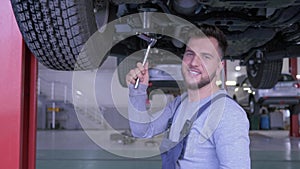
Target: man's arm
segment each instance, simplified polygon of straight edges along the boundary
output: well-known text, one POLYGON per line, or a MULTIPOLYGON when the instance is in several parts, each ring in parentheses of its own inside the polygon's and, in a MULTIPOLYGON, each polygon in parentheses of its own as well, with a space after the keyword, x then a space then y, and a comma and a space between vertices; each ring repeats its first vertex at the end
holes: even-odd
POLYGON ((137 67, 133 69, 127 74, 126 79, 127 84, 129 88, 129 95, 128 112, 130 123, 130 125, 133 136, 137 137, 148 138, 161 133, 166 130, 167 124, 170 117, 172 117, 173 112, 172 111, 172 105, 170 104, 161 112, 159 117, 154 118, 146 109, 147 89, 149 80, 148 67, 148 63, 146 63, 144 67, 141 63, 137 63, 137 67), (138 87, 134 89, 134 87, 138 77, 140 79, 140 83, 138 87))
POLYGON ((243 109, 235 103, 231 102, 226 107, 224 111, 223 118, 214 134, 214 139, 216 147, 217 154, 220 164, 220 169, 230 168, 231 169, 251 169, 250 152, 249 147, 250 143, 249 136, 249 122, 243 109))
POLYGON ((148 113, 146 109, 146 103, 147 95, 146 91, 148 86, 142 84, 141 83, 137 89, 135 89, 133 84, 129 84, 129 97, 128 110, 129 122, 132 134, 136 137, 146 138, 148 137, 152 137, 153 133, 151 132, 152 128, 150 125, 151 117, 148 113))
POLYGON ((150 114, 146 109, 146 105, 147 93, 146 95, 147 86, 142 84, 141 83, 137 89, 135 89, 133 85, 129 85, 129 97, 128 112, 130 123, 130 125, 133 136, 137 137, 146 138, 152 137, 165 131, 166 130, 168 121, 173 115, 172 106, 178 103, 176 103, 178 99, 175 100, 169 104, 160 112, 153 113, 156 114, 161 114, 157 117, 155 117, 150 114))

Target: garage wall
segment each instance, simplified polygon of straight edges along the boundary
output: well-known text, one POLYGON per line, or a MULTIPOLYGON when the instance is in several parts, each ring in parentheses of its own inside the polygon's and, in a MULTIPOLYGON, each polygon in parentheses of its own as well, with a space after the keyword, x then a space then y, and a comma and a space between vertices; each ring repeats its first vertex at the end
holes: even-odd
MULTIPOLYGON (((94 96, 83 96, 84 89, 92 90, 90 86, 85 86, 85 79, 91 79, 94 74, 97 76, 94 78, 95 90, 86 93, 91 93, 96 95, 97 101, 100 106, 112 106, 116 103, 124 107, 127 103, 127 99, 128 89, 123 87, 118 83, 118 79, 116 69, 117 62, 115 57, 109 57, 103 64, 99 70, 95 74, 95 71, 85 71, 80 73, 83 75, 81 80, 82 84, 83 92, 82 89, 77 89, 79 93, 75 92, 77 96, 73 97, 82 97, 82 104, 88 104, 90 99, 90 98, 94 96)), ((72 82, 73 72, 57 71, 47 69, 43 65, 39 65, 39 85, 38 89, 41 94, 47 96, 50 100, 52 93, 53 83, 54 85, 54 100, 67 100, 71 103, 73 101, 72 94, 72 82)), ((242 66, 240 71, 236 71, 235 67, 239 65, 239 61, 227 61, 227 81, 236 81, 236 78, 241 75, 246 74, 246 69, 242 66)), ((288 59, 284 59, 282 72, 287 73, 289 72, 288 59)), ((300 62, 298 58, 298 66, 300 69, 300 62)), ((235 87, 228 87, 228 90, 230 90, 235 87)), ((300 74, 300 70, 298 68, 298 74, 300 74)))
POLYGON ((282 73, 289 73, 289 59, 288 58, 284 58, 283 61, 282 73))
POLYGON ((237 66, 239 66, 239 62, 238 60, 234 61, 229 61, 228 59, 227 64, 227 80, 230 81, 236 81, 236 78, 241 75, 246 74, 246 68, 243 66, 242 66, 240 71, 236 71, 235 68, 237 66))
MULTIPOLYGON (((54 94, 54 100, 63 100, 65 99, 70 102, 73 102, 73 98, 72 94, 74 94, 74 99, 80 99, 80 103, 85 104, 90 104, 91 98, 95 95, 99 104, 109 106, 113 105, 112 88, 114 89, 114 93, 122 93, 120 94, 128 93, 126 88, 121 87, 119 83, 111 83, 117 80, 116 73, 115 74, 117 64, 115 57, 109 57, 103 64, 99 70, 83 71, 72 72, 62 71, 56 71, 45 68, 43 65, 39 65, 39 85, 38 89, 41 95, 45 95, 50 100, 53 92, 54 94), (76 77, 79 73, 80 79, 78 82, 73 81, 73 74, 76 73, 76 77), (74 90, 72 93, 72 85, 75 85, 74 90), (96 85, 91 87, 91 83, 96 85), (54 93, 53 91, 53 83, 54 84, 54 93), (95 90, 92 88, 95 87, 95 90), (114 87, 111 86, 114 85, 114 87)), ((122 99, 126 102, 128 100, 122 99)))
POLYGON ((72 72, 58 71, 51 70, 47 68, 40 64, 39 63, 38 80, 38 85, 37 89, 39 94, 45 96, 49 99, 53 98, 57 100, 64 100, 65 96, 64 97, 65 92, 65 88, 66 88, 67 98, 67 100, 71 101, 71 92, 72 76, 72 72), (52 97, 52 93, 53 91, 53 96, 52 97), (54 93, 53 90, 53 88, 54 89, 54 93))
MULTIPOLYGON (((285 73, 289 73, 289 60, 290 59, 286 58, 284 60, 282 72, 285 73)), ((297 74, 300 75, 300 59, 298 56, 297 61, 297 74)))

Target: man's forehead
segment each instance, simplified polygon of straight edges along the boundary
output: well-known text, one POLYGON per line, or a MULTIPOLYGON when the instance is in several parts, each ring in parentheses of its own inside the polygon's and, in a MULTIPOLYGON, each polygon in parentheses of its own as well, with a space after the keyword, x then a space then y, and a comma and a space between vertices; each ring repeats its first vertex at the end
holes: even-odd
POLYGON ((211 53, 212 55, 216 55, 220 57, 221 57, 221 51, 219 47, 218 42, 215 38, 209 37, 211 38, 203 37, 194 37, 190 38, 186 46, 186 50, 192 51, 196 53, 196 54, 205 53, 211 53))

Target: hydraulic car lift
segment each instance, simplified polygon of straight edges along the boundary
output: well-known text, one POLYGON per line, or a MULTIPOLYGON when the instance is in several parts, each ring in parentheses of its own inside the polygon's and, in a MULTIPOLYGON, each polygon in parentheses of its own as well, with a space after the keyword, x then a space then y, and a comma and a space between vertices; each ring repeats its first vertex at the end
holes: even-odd
MULTIPOLYGON (((0 3, 0 53, 1 60, 0 73, 1 80, 0 91, 0 125, 1 123, 0 131, 1 135, 0 140, 0 162, 1 168, 10 169, 35 169, 36 153, 36 130, 37 100, 36 85, 37 87, 37 61, 31 53, 26 47, 23 41, 15 20, 11 5, 9 0, 2 0, 0 3)), ((299 137, 299 133, 298 114, 291 114, 291 125, 290 136, 299 137)), ((297 73, 297 59, 292 58, 290 63, 291 73, 295 76, 297 73)))
POLYGON ((26 48, 16 22, 12 9, 11 4, 9 0, 2 0, 0 3, 0 54, 1 61, 0 72, 1 81, 0 90, 0 134, 1 132, 0 141, 0 168, 11 169, 35 169, 36 133, 36 114, 37 110, 36 101, 37 66, 37 62, 35 58, 27 48, 26 48))
MULTIPOLYGON (((292 112, 290 116, 290 136, 295 137, 300 137, 299 128, 299 120, 298 115, 299 117, 299 112, 292 112)), ((289 71, 292 75, 295 78, 297 74, 297 58, 290 58, 289 61, 289 71)), ((298 111, 300 110, 295 109, 298 111)))

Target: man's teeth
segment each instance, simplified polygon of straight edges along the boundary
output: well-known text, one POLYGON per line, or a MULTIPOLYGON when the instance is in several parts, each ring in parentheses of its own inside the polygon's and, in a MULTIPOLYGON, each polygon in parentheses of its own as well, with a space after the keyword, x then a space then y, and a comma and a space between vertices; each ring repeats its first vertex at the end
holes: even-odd
POLYGON ((199 72, 193 71, 189 71, 190 73, 196 75, 201 74, 199 72))

